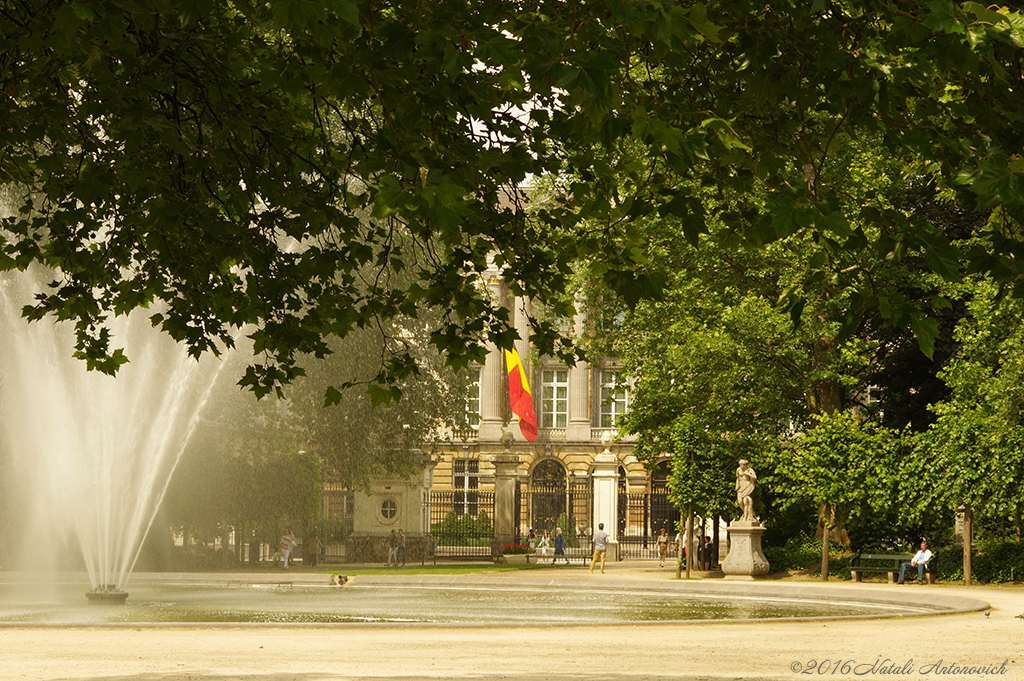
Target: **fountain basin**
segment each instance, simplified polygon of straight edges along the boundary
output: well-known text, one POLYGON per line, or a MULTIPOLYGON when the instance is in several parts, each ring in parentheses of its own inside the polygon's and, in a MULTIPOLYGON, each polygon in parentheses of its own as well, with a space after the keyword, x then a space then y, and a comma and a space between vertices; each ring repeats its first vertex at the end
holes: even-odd
POLYGON ((178 623, 211 626, 355 626, 371 624, 430 626, 610 624, 635 623, 696 623, 809 619, 874 619, 967 612, 988 607, 982 600, 951 597, 942 589, 872 589, 845 584, 823 587, 801 584, 665 581, 560 576, 543 578, 494 575, 355 575, 346 586, 333 585, 330 574, 166 574, 148 573, 134 575, 132 601, 121 608, 94 608, 81 601, 74 584, 49 584, 46 596, 34 591, 43 585, 14 584, 0 577, 0 625, 117 626, 178 623))
POLYGON ((128 592, 118 589, 115 585, 109 584, 105 584, 86 592, 86 596, 90 604, 99 605, 125 605, 128 596, 128 592))

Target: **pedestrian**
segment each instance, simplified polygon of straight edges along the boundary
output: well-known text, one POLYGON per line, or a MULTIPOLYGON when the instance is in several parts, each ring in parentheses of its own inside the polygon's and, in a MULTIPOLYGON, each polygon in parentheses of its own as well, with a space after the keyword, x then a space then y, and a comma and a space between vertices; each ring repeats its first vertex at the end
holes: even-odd
POLYGON ((665 562, 668 551, 670 538, 668 536, 666 528, 663 527, 657 537, 657 545, 660 561, 660 567, 664 567, 665 562))
POLYGON ((605 562, 608 538, 607 534, 604 530, 604 523, 599 523, 598 529, 593 536, 593 554, 589 573, 593 573, 596 562, 600 557, 601 565, 601 573, 605 574, 605 562))
POLYGON ((393 528, 386 544, 387 548, 387 557, 385 566, 389 567, 397 561, 397 555, 398 541, 396 532, 393 528))
POLYGON ((311 567, 315 567, 318 563, 320 551, 322 550, 323 546, 322 542, 319 540, 318 535, 314 534, 309 540, 306 545, 307 558, 311 567))
POLYGON ((289 568, 289 559, 293 549, 297 542, 293 536, 291 528, 287 527, 284 534, 281 538, 279 545, 279 550, 282 557, 284 570, 289 568))
POLYGON ((564 558, 567 565, 570 563, 566 555, 565 550, 566 546, 564 537, 561 528, 556 528, 555 547, 552 563, 553 564, 558 560, 559 555, 564 558))
POLYGON ((528 546, 532 549, 536 549, 537 540, 537 536, 535 532, 534 528, 529 528, 527 539, 528 546))
POLYGON ((550 539, 548 531, 545 530, 542 537, 539 541, 538 546, 540 553, 541 557, 546 557, 548 549, 550 548, 550 539))
POLYGON ((406 538, 402 529, 398 529, 396 564, 400 562, 402 566, 406 566, 406 538))

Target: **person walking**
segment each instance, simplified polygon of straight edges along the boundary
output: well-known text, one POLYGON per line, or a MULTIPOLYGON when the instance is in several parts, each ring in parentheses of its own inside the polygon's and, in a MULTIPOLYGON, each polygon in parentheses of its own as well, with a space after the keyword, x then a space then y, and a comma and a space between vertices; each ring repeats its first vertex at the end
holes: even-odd
POLYGON ((539 541, 538 546, 540 553, 541 557, 546 557, 547 552, 551 545, 548 531, 544 531, 542 537, 539 541))
POLYGON ((670 538, 667 533, 667 529, 663 527, 657 537, 657 545, 660 561, 660 567, 664 567, 665 562, 667 555, 669 546, 670 538))
POLYGON ((567 565, 570 563, 566 555, 565 550, 566 546, 564 537, 561 528, 556 528, 555 547, 554 556, 551 564, 555 564, 560 556, 564 558, 567 565))
POLYGON ((279 550, 281 554, 283 563, 283 569, 289 569, 289 559, 293 549, 297 543, 293 535, 290 527, 287 527, 284 534, 281 538, 279 545, 279 550))
POLYGON ((604 529, 604 523, 599 523, 597 532, 593 534, 593 554, 589 572, 593 573, 596 562, 600 557, 601 565, 601 573, 605 574, 605 561, 607 548, 608 536, 604 529))

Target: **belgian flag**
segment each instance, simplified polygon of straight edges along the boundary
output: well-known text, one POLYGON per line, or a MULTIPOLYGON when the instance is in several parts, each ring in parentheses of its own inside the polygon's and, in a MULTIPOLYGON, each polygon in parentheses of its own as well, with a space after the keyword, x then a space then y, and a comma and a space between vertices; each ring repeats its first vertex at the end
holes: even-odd
POLYGON ((532 396, 525 371, 517 351, 514 349, 505 351, 510 401, 512 411, 519 416, 520 429, 523 436, 526 440, 531 442, 535 441, 538 435, 537 420, 532 396))

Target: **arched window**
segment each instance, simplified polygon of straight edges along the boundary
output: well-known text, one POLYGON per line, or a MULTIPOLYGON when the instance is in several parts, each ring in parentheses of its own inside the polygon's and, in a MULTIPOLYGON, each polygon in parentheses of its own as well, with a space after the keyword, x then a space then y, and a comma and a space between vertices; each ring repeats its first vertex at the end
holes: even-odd
POLYGON ((658 463, 651 473, 651 491, 655 493, 667 493, 667 485, 670 469, 670 464, 667 460, 658 463))

